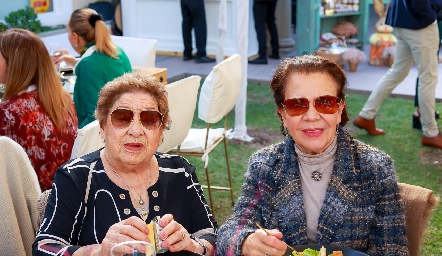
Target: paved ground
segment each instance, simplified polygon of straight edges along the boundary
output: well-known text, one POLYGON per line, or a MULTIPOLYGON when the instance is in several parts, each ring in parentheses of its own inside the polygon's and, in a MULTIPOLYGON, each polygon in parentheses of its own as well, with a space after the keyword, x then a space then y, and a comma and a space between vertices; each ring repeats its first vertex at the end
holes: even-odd
MULTIPOLYGON (((180 56, 175 56, 157 55, 156 60, 156 66, 166 68, 168 73, 168 81, 174 81, 188 75, 199 75, 203 77, 207 76, 215 64, 211 63, 205 64, 196 64, 193 60, 184 62, 180 56)), ((356 91, 366 93, 370 93, 377 83, 387 71, 389 67, 372 66, 368 65, 368 60, 360 63, 356 72, 350 74, 348 64, 343 69, 348 72, 349 87, 349 91, 356 91)), ((249 82, 270 83, 273 73, 276 68, 278 61, 270 59, 268 65, 248 65, 248 78, 249 82)), ((417 71, 414 66, 405 80, 395 88, 391 96, 406 97, 414 98, 415 90, 415 83, 417 75, 417 71)), ((436 99, 442 102, 442 79, 440 77, 436 91, 436 99)), ((442 64, 439 64, 438 74, 442 77, 442 64)), ((368 57, 369 45, 365 45, 365 51, 368 57)), ((284 57, 296 55, 295 53, 282 56, 284 57)))

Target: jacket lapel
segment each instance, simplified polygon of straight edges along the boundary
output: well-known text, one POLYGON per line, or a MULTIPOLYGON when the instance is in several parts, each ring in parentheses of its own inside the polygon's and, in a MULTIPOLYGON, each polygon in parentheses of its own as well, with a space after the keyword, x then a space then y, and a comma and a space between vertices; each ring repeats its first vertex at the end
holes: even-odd
POLYGON ((329 185, 327 189, 318 222, 318 227, 317 244, 328 244, 333 241, 334 235, 334 230, 340 230, 344 222, 344 217, 355 200, 356 195, 352 186, 352 182, 349 181, 349 177, 353 177, 357 174, 354 168, 354 162, 352 150, 349 140, 346 137, 341 129, 339 129, 338 138, 338 145, 336 155, 336 159, 334 164, 333 171, 329 185))
POLYGON ((290 138, 285 146, 282 159, 281 170, 275 178, 279 180, 278 185, 278 192, 276 196, 279 205, 274 208, 280 210, 278 214, 278 226, 284 229, 280 231, 285 234, 283 238, 288 244, 296 245, 307 244, 307 231, 305 209, 302 193, 298 161, 294 148, 294 141, 290 138))

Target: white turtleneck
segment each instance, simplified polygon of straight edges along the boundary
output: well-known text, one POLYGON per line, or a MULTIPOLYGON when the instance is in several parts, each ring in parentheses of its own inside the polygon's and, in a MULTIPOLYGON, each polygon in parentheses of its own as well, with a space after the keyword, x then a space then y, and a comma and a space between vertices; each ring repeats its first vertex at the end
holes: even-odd
POLYGON ((307 229, 307 235, 309 243, 316 243, 318 220, 323 202, 333 169, 334 162, 336 157, 337 143, 336 136, 331 145, 323 152, 316 155, 312 155, 304 153, 295 145, 295 150, 298 156, 301 181, 301 185, 306 213, 307 229), (312 178, 312 173, 315 171, 319 171, 322 175, 321 180, 317 181, 312 178))

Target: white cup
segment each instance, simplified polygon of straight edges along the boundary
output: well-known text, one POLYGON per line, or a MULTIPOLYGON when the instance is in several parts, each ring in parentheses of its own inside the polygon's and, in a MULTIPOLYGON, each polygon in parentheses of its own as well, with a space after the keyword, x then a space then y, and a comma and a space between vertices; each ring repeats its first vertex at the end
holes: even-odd
POLYGON ((144 241, 127 241, 115 245, 111 248, 110 255, 113 256, 156 256, 156 253, 155 248, 151 243, 144 241))

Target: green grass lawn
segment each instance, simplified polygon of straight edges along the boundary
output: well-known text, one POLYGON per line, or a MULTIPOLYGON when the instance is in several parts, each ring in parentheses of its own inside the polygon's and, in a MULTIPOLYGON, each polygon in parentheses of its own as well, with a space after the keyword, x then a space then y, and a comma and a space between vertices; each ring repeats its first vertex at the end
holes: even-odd
MULTIPOLYGON (((442 150, 421 146, 421 140, 422 132, 412 128, 412 114, 415 108, 412 100, 389 98, 382 105, 376 119, 377 126, 385 130, 387 135, 374 137, 369 135, 364 131, 358 129, 352 125, 352 121, 361 109, 367 98, 367 95, 348 94, 346 100, 351 121, 347 125, 347 129, 355 138, 387 152, 394 160, 399 181, 402 182, 425 187, 434 191, 436 196, 441 197, 442 191, 442 150)), ((279 134, 279 121, 276 116, 272 97, 268 85, 256 84, 249 84, 248 88, 247 111, 247 126, 250 131, 260 130, 270 134, 279 134)), ((229 141, 229 156, 231 167, 235 199, 239 196, 248 159, 256 149, 256 145, 229 141)), ((421 251, 423 255, 442 255, 442 202, 434 211, 426 233, 421 251)), ((227 185, 227 174, 223 148, 221 144, 210 156, 209 168, 212 185, 227 185)), ((214 191, 216 221, 221 225, 232 212, 229 193, 225 191, 214 191)), ((187 157, 191 163, 197 167, 197 172, 201 183, 205 185, 205 175, 201 159, 197 157, 187 157)), ((195 113, 193 127, 205 127, 195 113)), ((229 115, 230 128, 234 126, 234 112, 229 115)), ((442 103, 436 103, 436 109, 442 110, 442 103)), ((441 120, 438 127, 442 130, 441 120)), ((207 200, 208 200, 207 190, 205 191, 207 200)))

